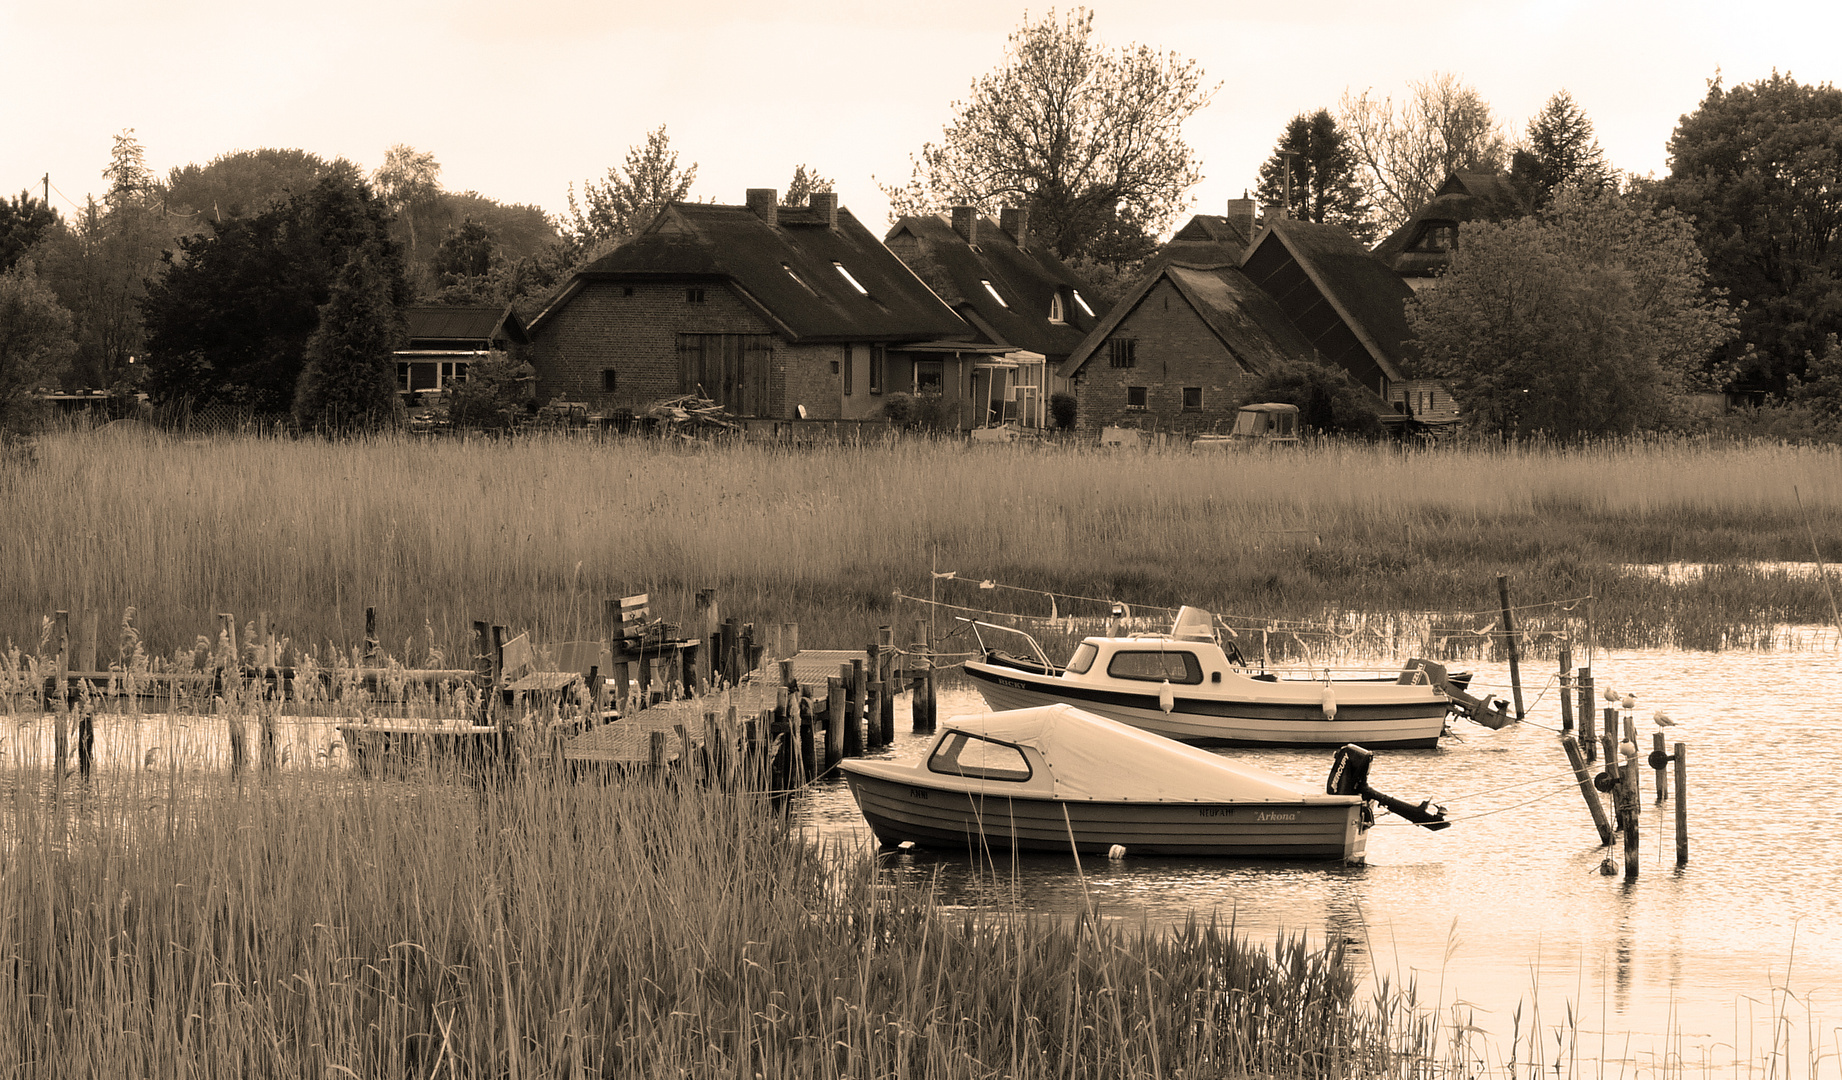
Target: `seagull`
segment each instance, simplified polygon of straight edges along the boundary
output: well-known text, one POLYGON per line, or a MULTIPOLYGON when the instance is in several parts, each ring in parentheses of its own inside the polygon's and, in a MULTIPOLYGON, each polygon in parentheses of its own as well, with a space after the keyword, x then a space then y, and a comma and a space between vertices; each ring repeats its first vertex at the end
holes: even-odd
POLYGON ((1633 709, 1636 704, 1636 696, 1628 693, 1622 696, 1621 703, 1622 707, 1627 710, 1633 709))
POLYGON ((1608 702, 1615 702, 1619 700, 1619 693, 1608 685, 1603 692, 1603 698, 1608 702))
POLYGON ((1675 726, 1675 721, 1663 710, 1659 709, 1654 714, 1652 719, 1655 724, 1660 727, 1666 727, 1675 726))

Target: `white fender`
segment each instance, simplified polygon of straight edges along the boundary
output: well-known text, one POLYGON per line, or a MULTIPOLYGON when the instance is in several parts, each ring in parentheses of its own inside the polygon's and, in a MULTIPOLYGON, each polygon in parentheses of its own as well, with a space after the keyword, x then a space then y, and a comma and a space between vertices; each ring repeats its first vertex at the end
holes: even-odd
POLYGON ((1321 698, 1321 708, 1325 720, 1334 720, 1337 713, 1337 705, 1334 688, 1328 681, 1324 686, 1321 698))
POLYGON ((1167 714, 1174 710, 1174 693, 1170 683, 1167 678, 1161 685, 1159 695, 1159 705, 1162 711, 1167 714))

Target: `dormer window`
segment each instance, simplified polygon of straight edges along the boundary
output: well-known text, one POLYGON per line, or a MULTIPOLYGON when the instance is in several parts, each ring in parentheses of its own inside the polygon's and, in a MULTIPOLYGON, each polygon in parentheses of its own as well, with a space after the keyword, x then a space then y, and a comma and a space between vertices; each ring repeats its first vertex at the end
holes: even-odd
POLYGON ((1008 302, 1000 295, 991 282, 987 279, 981 279, 981 283, 985 289, 996 302, 1001 306, 1005 308, 1009 307, 1008 302))
POLYGON ((1052 295, 1048 320, 1052 323, 1061 324, 1065 323, 1065 312, 1062 298, 1059 292, 1052 295))
POLYGON ((839 262, 834 261, 833 265, 841 276, 861 295, 868 295, 867 289, 839 262))
POLYGON ((1432 222, 1426 226, 1413 250, 1421 252, 1442 253, 1454 250, 1457 228, 1456 224, 1449 222, 1432 222))
POLYGON ((1094 317, 1094 312, 1079 292, 1078 290, 1071 290, 1071 294, 1075 302, 1085 314, 1090 317, 1094 317))

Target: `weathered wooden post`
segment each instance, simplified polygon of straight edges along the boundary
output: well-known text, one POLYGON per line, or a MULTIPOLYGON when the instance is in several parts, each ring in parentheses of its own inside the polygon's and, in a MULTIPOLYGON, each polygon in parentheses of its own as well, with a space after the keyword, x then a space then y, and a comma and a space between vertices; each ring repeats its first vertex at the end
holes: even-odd
POLYGON ((718 719, 718 714, 713 710, 706 710, 703 715, 704 723, 704 738, 702 750, 703 765, 702 770, 705 781, 712 784, 719 784, 721 776, 721 746, 722 734, 718 719))
POLYGON ((879 641, 873 640, 866 646, 864 667, 866 683, 864 699, 865 707, 865 748, 873 749, 882 745, 882 688, 878 679, 882 664, 882 655, 879 641))
POLYGON ((1559 676, 1561 716, 1562 720, 1561 727, 1562 733, 1574 731, 1571 665, 1571 646, 1563 643, 1559 650, 1559 676))
POLYGON ((894 743, 894 698, 896 686, 893 675, 894 665, 897 655, 894 646, 894 630, 892 626, 882 626, 878 632, 882 653, 882 661, 880 673, 881 693, 881 706, 879 715, 880 743, 886 746, 894 743))
POLYGON ((1674 745, 1675 801, 1674 807, 1676 862, 1678 866, 1686 865, 1689 860, 1686 777, 1687 773, 1686 750, 1684 743, 1679 742, 1674 745))
POLYGON ((504 648, 507 627, 495 624, 491 628, 490 660, 491 664, 491 690, 493 715, 497 718, 497 725, 501 731, 509 730, 511 720, 510 713, 504 701, 504 648))
POLYGON ((239 774, 246 763, 245 729, 240 703, 232 703, 234 681, 239 678, 237 659, 238 651, 234 613, 219 613, 220 631, 220 650, 216 665, 220 695, 219 706, 224 709, 230 751, 232 776, 239 774))
POLYGON ((494 712, 491 699, 491 689, 492 677, 490 628, 487 622, 476 619, 473 623, 474 636, 473 655, 474 684, 479 693, 479 711, 473 722, 481 725, 490 724, 494 712))
POLYGON ((655 729, 649 732, 648 760, 649 770, 655 778, 663 776, 667 762, 667 733, 661 729, 655 729))
POLYGON ((1622 794, 1626 808, 1626 821, 1624 845, 1624 877, 1626 881, 1636 880, 1639 872, 1639 847, 1640 817, 1638 799, 1638 770, 1634 759, 1626 763, 1622 771, 1622 794))
POLYGON ((817 769, 816 752, 811 699, 806 693, 795 691, 795 702, 799 727, 800 753, 800 760, 802 764, 802 779, 809 782, 814 779, 817 769))
POLYGON ((1669 761, 1666 750, 1666 737, 1661 731, 1653 733, 1653 748, 1649 760, 1655 772, 1656 803, 1660 805, 1666 803, 1669 797, 1668 767, 1669 761))
POLYGON ((80 617, 75 663, 76 672, 82 673, 78 682, 86 691, 77 698, 83 704, 79 711, 77 723, 77 754, 79 774, 87 779, 92 772, 94 739, 93 714, 89 704, 88 676, 97 671, 96 652, 98 625, 98 614, 94 608, 85 608, 80 617))
POLYGON ((378 665, 379 647, 376 625, 376 608, 368 605, 365 610, 365 627, 363 660, 365 667, 374 667, 378 665))
POLYGON ((781 627, 782 646, 785 657, 790 658, 798 654, 799 650, 799 623, 795 621, 783 623, 781 627))
POLYGON ((1595 706, 1594 701, 1594 683, 1591 666, 1581 666, 1577 677, 1578 693, 1578 712, 1582 745, 1588 762, 1592 762, 1596 755, 1597 742, 1594 731, 1595 706))
POLYGON ((1613 839, 1614 831, 1596 790, 1578 741, 1572 734, 1563 734, 1561 741, 1600 838, 1602 846, 1610 845, 1613 839))
POLYGON ((1627 711, 1622 718, 1622 727, 1621 752, 1625 755, 1630 775, 1631 789, 1634 797, 1633 810, 1637 808, 1636 798, 1641 792, 1641 776, 1636 760, 1639 751, 1634 717, 1627 711))
POLYGON ((54 710, 54 790, 61 794, 69 749, 69 680, 70 658, 69 613, 65 610, 57 610, 54 615, 54 633, 57 650, 54 680, 55 704, 47 702, 54 710))
POLYGON ((733 686, 739 681, 741 673, 740 650, 740 620, 731 617, 721 624, 719 635, 720 640, 719 649, 723 678, 728 684, 733 686))
POLYGON ((834 771, 843 756, 844 713, 846 709, 843 677, 834 676, 827 679, 827 718, 825 742, 824 768, 827 773, 834 771))
POLYGON ((722 624, 715 589, 702 589, 696 593, 697 615, 695 623, 698 638, 707 644, 697 664, 697 676, 701 685, 707 688, 712 685, 720 670, 719 653, 715 650, 707 647, 710 638, 719 632, 722 624))
POLYGON ((1497 582, 1500 599, 1501 629, 1508 658, 1510 678, 1517 719, 1521 720, 1525 716, 1519 669, 1519 658, 1509 597, 1506 575, 1498 575, 1497 582))
POLYGON ((856 659, 847 665, 841 665, 841 677, 847 680, 846 704, 844 722, 844 756, 853 758, 862 756, 865 749, 862 721, 866 686, 864 665, 862 659, 856 659))

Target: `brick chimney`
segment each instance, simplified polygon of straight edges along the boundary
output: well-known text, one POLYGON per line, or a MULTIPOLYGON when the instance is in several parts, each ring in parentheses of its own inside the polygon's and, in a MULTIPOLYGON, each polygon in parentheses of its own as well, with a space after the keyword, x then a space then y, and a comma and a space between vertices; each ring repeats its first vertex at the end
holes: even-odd
POLYGON ((750 188, 746 190, 746 205, 754 214, 771 227, 777 225, 778 210, 777 189, 750 188))
POLYGON ((826 226, 836 228, 838 223, 838 195, 834 192, 812 192, 809 197, 809 207, 816 217, 826 226))
POLYGON ((1255 233, 1256 201, 1244 193, 1242 198, 1227 200, 1226 216, 1229 223, 1240 232, 1245 240, 1251 241, 1255 233))
POLYGON ((956 206, 951 209, 952 228, 969 244, 976 244, 980 216, 976 208, 968 206, 956 206))
POLYGON ((1014 241, 1020 249, 1025 246, 1028 234, 1029 211, 1027 207, 1007 207, 1000 210, 1000 226, 1014 241))

